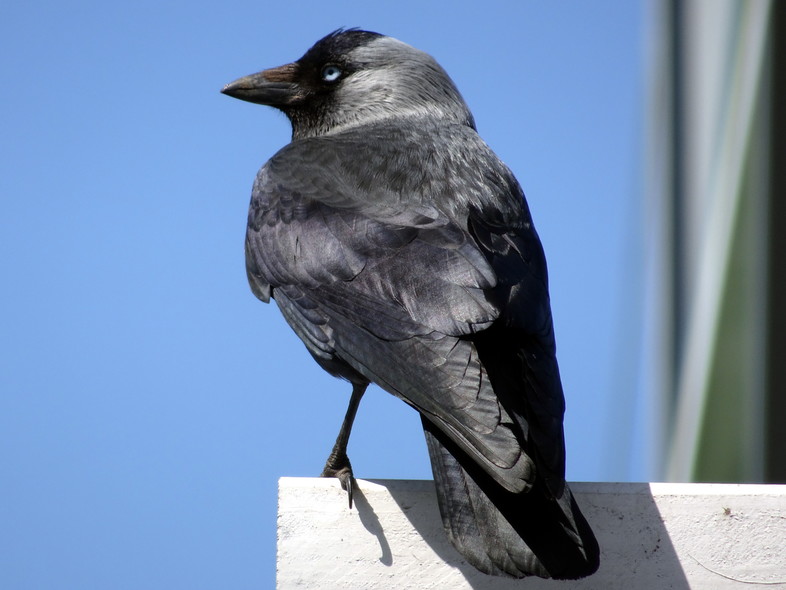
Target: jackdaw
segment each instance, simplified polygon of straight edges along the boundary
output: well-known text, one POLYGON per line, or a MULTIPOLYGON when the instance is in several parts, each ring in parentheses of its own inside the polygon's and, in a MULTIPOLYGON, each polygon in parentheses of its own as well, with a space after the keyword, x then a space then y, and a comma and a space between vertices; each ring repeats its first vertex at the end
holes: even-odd
POLYGON ((373 382, 419 411, 430 456, 442 520, 452 544, 474 566, 487 574, 572 579, 593 574, 599 563, 598 543, 566 484, 563 427, 564 400, 556 358, 544 255, 521 188, 512 173, 478 136, 472 114, 449 76, 431 56, 391 37, 357 29, 339 30, 321 39, 296 62, 238 79, 221 90, 229 96, 280 109, 292 123, 292 140, 261 168, 253 186, 245 245, 247 275, 253 293, 265 303, 274 297, 283 315, 322 369, 353 384, 350 408, 322 475, 338 477, 351 498, 353 478, 346 448, 356 409, 367 386, 373 382))

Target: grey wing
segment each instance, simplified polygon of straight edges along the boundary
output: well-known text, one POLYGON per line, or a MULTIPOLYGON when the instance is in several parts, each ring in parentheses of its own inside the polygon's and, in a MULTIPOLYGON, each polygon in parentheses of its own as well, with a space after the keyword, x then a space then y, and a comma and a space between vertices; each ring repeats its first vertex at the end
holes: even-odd
POLYGON ((526 427, 517 416, 511 416, 494 391, 472 337, 490 327, 501 315, 494 296, 497 279, 493 268, 465 228, 430 206, 380 200, 324 173, 322 164, 309 171, 308 157, 274 159, 260 171, 254 188, 246 241, 247 269, 252 288, 261 299, 276 298, 282 313, 316 359, 332 372, 350 378, 334 368, 343 364, 416 408, 506 489, 516 492, 528 489, 534 477, 533 463, 522 447, 526 427), (315 175, 310 187, 307 181, 309 173, 315 175))
POLYGON ((481 358, 492 378, 495 389, 506 401, 506 408, 521 422, 526 423, 528 431, 527 450, 533 457, 548 489, 555 496, 560 496, 564 484, 565 464, 565 450, 563 428, 565 405, 558 365, 548 289, 547 267, 541 243, 532 223, 522 194, 523 220, 514 228, 491 215, 472 212, 469 227, 474 240, 489 262, 498 278, 496 290, 502 311, 499 321, 475 339, 481 358))

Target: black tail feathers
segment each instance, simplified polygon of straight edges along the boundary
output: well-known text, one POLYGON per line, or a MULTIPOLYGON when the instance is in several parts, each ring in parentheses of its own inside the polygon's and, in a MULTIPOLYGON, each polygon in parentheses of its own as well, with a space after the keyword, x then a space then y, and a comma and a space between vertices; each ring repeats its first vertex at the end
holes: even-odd
POLYGON ((487 574, 511 576, 517 578, 533 575, 545 578, 564 579, 578 579, 594 573, 599 565, 599 548, 593 533, 566 484, 559 498, 554 498, 539 481, 527 492, 516 494, 504 489, 475 464, 451 441, 427 420, 422 419, 429 450, 443 524, 453 545, 473 566, 487 574))

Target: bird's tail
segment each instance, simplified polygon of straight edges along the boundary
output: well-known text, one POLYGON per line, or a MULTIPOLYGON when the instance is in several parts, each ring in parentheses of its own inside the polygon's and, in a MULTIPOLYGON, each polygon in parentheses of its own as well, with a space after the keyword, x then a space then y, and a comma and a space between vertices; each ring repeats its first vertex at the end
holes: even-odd
POLYGON ((559 498, 553 498, 538 481, 529 492, 511 493, 503 488, 478 467, 451 441, 427 420, 422 418, 432 466, 443 524, 453 545, 474 567, 488 574, 520 578, 531 575, 559 579, 576 579, 595 573, 599 564, 599 550, 597 542, 587 522, 581 513, 567 485, 559 498))

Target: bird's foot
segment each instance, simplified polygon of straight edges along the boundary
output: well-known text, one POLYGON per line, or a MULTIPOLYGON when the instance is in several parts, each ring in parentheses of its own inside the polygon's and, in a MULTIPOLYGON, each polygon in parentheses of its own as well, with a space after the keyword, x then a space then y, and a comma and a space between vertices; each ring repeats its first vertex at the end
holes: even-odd
POLYGON ((353 491, 355 482, 350 461, 345 453, 337 453, 333 452, 329 457, 321 474, 321 477, 334 477, 340 480, 342 489, 346 491, 348 495, 349 508, 351 509, 353 505, 353 491))

